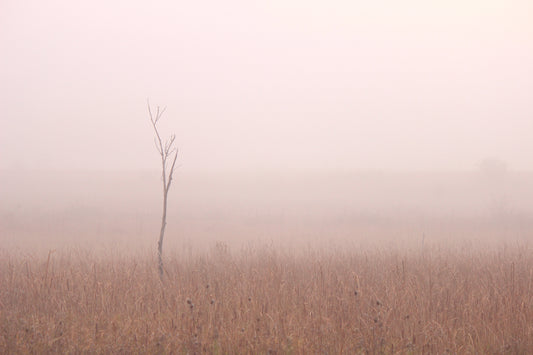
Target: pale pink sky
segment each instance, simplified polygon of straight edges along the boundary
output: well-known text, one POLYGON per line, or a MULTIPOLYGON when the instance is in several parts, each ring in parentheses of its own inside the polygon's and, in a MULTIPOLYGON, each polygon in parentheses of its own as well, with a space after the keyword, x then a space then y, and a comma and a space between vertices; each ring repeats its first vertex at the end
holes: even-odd
POLYGON ((533 169, 533 4, 529 1, 502 0, 402 1, 307 1, 299 0, 249 1, 142 1, 2 0, 0 8, 0 168, 73 169, 132 169, 159 168, 144 100, 168 107, 162 122, 163 132, 175 131, 181 151, 181 170, 368 170, 458 170, 472 169, 485 157, 499 157, 516 169, 533 169))

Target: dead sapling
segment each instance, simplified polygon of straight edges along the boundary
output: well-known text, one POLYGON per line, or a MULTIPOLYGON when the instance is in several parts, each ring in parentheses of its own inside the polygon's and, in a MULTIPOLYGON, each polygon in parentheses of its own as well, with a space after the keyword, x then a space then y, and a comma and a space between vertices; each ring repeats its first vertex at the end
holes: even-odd
POLYGON ((166 225, 168 194, 173 178, 173 174, 175 170, 178 153, 178 148, 174 145, 176 136, 173 133, 164 143, 159 133, 157 125, 166 108, 161 109, 158 105, 154 114, 151 109, 149 101, 148 103, 148 109, 151 123, 153 127, 155 134, 154 140, 156 148, 161 158, 163 194, 163 206, 160 232, 157 246, 158 262, 158 266, 160 278, 163 278, 163 261, 162 257, 164 236, 166 225))

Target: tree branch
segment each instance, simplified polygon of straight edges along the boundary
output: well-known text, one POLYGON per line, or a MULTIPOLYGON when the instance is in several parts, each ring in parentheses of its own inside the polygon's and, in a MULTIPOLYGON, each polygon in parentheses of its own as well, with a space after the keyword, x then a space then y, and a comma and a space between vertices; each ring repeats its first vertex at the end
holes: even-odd
POLYGON ((176 147, 174 157, 171 168, 169 173, 169 177, 166 189, 168 191, 170 187, 173 178, 173 174, 175 169, 175 165, 177 158, 178 154, 178 150, 176 147))

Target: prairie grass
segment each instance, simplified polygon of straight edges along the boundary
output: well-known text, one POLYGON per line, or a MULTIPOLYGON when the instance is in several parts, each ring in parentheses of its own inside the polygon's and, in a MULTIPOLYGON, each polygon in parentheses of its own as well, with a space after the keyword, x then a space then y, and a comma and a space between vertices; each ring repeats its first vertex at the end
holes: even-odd
POLYGON ((478 250, 459 250, 431 248, 416 251, 351 249, 287 251, 271 247, 247 248, 235 252, 220 243, 207 252, 167 256, 163 281, 158 276, 155 258, 149 254, 137 256, 117 254, 104 256, 78 250, 52 252, 45 256, 34 256, 5 251, 0 254, 0 353, 91 353, 260 354, 480 354, 500 353, 527 354, 533 347, 533 253, 526 248, 509 248, 478 250))

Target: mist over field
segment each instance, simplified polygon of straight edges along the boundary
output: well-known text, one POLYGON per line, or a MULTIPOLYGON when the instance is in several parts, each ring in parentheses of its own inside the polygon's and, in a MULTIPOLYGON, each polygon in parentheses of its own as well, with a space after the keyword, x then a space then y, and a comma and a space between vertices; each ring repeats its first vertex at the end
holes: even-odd
MULTIPOLYGON (((529 243, 533 229, 533 177, 531 173, 503 172, 502 176, 486 171, 443 173, 381 173, 377 172, 355 173, 293 173, 187 174, 178 170, 169 199, 168 227, 165 242, 169 247, 202 249, 217 242, 223 242, 238 248, 242 244, 272 244, 283 247, 300 247, 308 245, 344 245, 417 246, 424 242, 448 245, 470 243, 485 245, 490 242, 529 243)), ((82 245, 100 249, 113 245, 118 248, 155 247, 160 222, 162 197, 160 175, 157 171, 131 172, 18 172, 1 172, 2 185, 0 191, 3 197, 0 210, 2 244, 30 248, 38 246, 46 251, 66 245, 71 246, 82 245)))
POLYGON ((0 353, 325 354, 528 354, 533 347, 533 154, 533 2, 524 0, 372 1, 271 0, 127 1, 0 1, 0 353))

